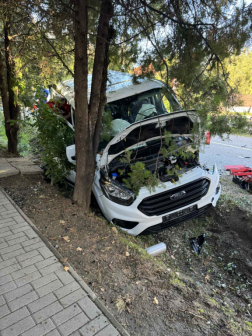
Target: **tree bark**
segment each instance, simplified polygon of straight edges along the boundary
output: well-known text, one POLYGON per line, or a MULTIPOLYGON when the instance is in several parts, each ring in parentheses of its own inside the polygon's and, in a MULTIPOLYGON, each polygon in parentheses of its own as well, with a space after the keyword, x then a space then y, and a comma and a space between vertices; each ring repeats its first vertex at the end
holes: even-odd
POLYGON ((96 154, 99 141, 99 136, 101 125, 102 112, 106 101, 106 90, 107 72, 108 60, 107 62, 108 48, 109 22, 113 12, 113 8, 111 0, 102 0, 101 5, 96 42, 95 55, 92 78, 92 82, 90 98, 90 102, 88 105, 88 88, 87 84, 88 68, 88 57, 87 53, 88 47, 87 37, 88 31, 87 25, 88 21, 87 4, 87 0, 75 0, 75 72, 74 76, 75 90, 75 105, 76 121, 75 125, 76 157, 76 178, 73 199, 85 212, 89 211, 92 187, 94 178, 96 154))
POLYGON ((89 131, 88 94, 88 57, 87 53, 88 47, 88 39, 87 41, 88 27, 87 0, 75 0, 75 62, 74 75, 75 97, 75 138, 76 160, 76 178, 73 199, 77 204, 83 206, 85 212, 88 210, 90 201, 89 195, 91 192, 90 182, 87 180, 93 178, 92 174, 94 163, 92 163, 93 159, 91 135, 89 131))
MULTIPOLYGON (((20 110, 18 104, 15 100, 14 83, 14 73, 15 65, 13 59, 12 61, 10 46, 10 38, 9 40, 10 32, 10 25, 7 20, 4 25, 4 33, 5 55, 5 60, 6 78, 7 82, 4 86, 6 92, 6 86, 7 88, 8 108, 5 112, 6 107, 2 107, 4 108, 5 123, 5 127, 6 135, 8 139, 8 151, 15 154, 18 154, 18 148, 17 150, 18 141, 18 137, 17 139, 19 127, 17 122, 10 122, 10 120, 17 121, 19 114, 20 110)), ((5 75, 2 79, 5 80, 5 75)))

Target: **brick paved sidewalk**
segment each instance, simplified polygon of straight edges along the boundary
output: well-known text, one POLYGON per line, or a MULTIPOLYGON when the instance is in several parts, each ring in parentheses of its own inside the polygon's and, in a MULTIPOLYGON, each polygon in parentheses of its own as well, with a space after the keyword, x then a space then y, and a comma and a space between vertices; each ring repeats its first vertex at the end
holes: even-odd
POLYGON ((52 336, 117 336, 128 333, 119 333, 89 297, 88 292, 80 286, 81 280, 77 281, 71 274, 65 271, 62 265, 46 245, 0 189, 0 336, 39 336, 43 335, 52 336))

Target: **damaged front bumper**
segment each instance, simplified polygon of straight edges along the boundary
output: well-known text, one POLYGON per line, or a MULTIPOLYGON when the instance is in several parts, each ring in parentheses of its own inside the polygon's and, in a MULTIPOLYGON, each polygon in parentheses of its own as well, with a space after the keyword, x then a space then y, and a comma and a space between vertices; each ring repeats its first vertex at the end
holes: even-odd
POLYGON ((185 173, 175 185, 170 182, 165 183, 166 188, 158 188, 155 192, 150 194, 145 187, 141 189, 137 198, 130 206, 124 206, 116 203, 110 200, 101 193, 100 190, 94 190, 99 205, 104 215, 108 221, 118 225, 129 234, 135 236, 143 232, 157 232, 171 226, 200 215, 213 206, 215 207, 221 192, 221 188, 219 184, 219 174, 216 165, 213 171, 209 172, 201 167, 197 167, 185 173), (172 197, 179 197, 174 201, 172 197))

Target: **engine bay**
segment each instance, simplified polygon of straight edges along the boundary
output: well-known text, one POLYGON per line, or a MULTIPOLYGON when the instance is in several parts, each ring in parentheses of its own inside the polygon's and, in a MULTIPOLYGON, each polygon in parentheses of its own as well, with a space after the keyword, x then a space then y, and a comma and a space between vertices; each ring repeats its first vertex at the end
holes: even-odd
POLYGON ((189 137, 181 136, 176 136, 171 140, 177 149, 174 150, 169 154, 168 148, 170 148, 170 143, 168 147, 164 142, 164 140, 153 140, 131 149, 130 160, 125 163, 125 153, 118 156, 109 163, 109 169, 108 173, 111 179, 116 180, 123 185, 123 179, 125 179, 131 171, 130 165, 141 162, 145 165, 145 169, 149 170, 152 174, 156 174, 161 182, 175 181, 175 182, 179 180, 179 175, 181 175, 187 171, 199 165, 199 151, 193 148, 193 142, 189 137), (188 155, 186 159, 180 155, 180 150, 182 149, 186 152, 192 153, 192 156, 188 155), (164 148, 168 151, 161 150, 161 148, 164 148))

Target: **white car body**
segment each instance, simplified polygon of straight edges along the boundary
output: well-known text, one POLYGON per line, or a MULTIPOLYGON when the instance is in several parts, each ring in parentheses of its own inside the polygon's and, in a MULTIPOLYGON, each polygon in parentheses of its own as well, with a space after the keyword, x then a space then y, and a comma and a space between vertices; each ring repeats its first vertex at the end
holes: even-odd
MULTIPOLYGON (((137 235, 145 231, 154 233, 185 220, 198 216, 216 204, 221 192, 221 188, 219 184, 219 174, 216 164, 211 172, 199 165, 185 171, 176 183, 169 181, 163 182, 162 186, 157 187, 150 193, 146 187, 142 187, 135 198, 130 191, 122 187, 122 194, 132 198, 131 204, 119 204, 106 190, 107 184, 112 186, 113 193, 113 186, 120 195, 120 183, 114 182, 111 177, 110 166, 114 159, 125 153, 120 148, 132 134, 140 128, 140 132, 145 128, 152 127, 154 137, 146 138, 127 146, 127 150, 139 150, 135 148, 145 147, 146 151, 151 149, 147 146, 165 136, 156 136, 155 129, 158 125, 165 130, 171 120, 181 120, 178 118, 186 118, 192 123, 200 121, 195 111, 178 111, 176 112, 163 114, 136 122, 134 122, 114 136, 104 149, 102 153, 97 154, 97 167, 95 173, 93 188, 94 195, 105 218, 110 222, 119 225, 122 230, 126 231, 131 235, 137 235)), ((107 90, 107 102, 110 103, 150 91, 163 88, 163 84, 155 80, 141 80, 139 84, 133 84, 129 74, 123 74, 112 71, 109 76, 114 79, 109 82, 107 90)), ((58 88, 74 109, 74 101, 73 80, 69 80, 61 84, 58 88)), ((75 144, 66 148, 66 154, 69 161, 75 164, 75 144)), ((75 183, 75 172, 73 169, 67 178, 69 182, 75 183)), ((190 138, 190 134, 183 134, 183 140, 190 138)), ((177 134, 171 134, 175 137, 179 137, 181 133, 177 134)), ((74 118, 72 117, 73 122, 71 127, 74 127, 74 118)), ((177 98, 173 95, 174 103, 177 98)))

